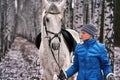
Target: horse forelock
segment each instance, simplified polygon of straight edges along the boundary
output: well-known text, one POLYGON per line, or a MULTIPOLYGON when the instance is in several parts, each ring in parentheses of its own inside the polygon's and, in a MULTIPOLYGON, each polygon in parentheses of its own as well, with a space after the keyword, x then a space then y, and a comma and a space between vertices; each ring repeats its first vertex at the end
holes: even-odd
POLYGON ((47 9, 47 13, 54 14, 60 14, 60 11, 58 7, 55 3, 51 3, 50 7, 47 9))

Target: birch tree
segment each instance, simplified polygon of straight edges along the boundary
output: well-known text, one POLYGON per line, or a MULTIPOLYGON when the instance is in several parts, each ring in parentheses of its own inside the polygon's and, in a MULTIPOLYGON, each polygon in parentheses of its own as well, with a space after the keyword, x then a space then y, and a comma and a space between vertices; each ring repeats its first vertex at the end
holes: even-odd
POLYGON ((73 17, 73 29, 77 30, 77 28, 82 27, 83 23, 83 15, 84 15, 83 11, 84 5, 83 0, 74 0, 74 4, 73 17))
POLYGON ((14 0, 0 0, 0 56, 5 54, 6 50, 9 48, 10 48, 11 45, 14 39, 15 29, 14 31, 15 27, 15 11, 14 13, 15 9, 14 0))
POLYGON ((18 2, 18 6, 17 10, 18 8, 17 19, 18 19, 17 26, 17 34, 22 35, 22 36, 27 38, 29 40, 33 42, 34 42, 35 38, 37 35, 38 33, 39 35, 40 30, 40 26, 39 17, 41 14, 41 8, 42 10, 41 4, 41 0, 18 0, 17 4, 18 2))
POLYGON ((113 0, 108 1, 110 0, 105 0, 105 16, 104 20, 105 18, 104 22, 105 20, 104 25, 104 43, 105 43, 108 50, 109 55, 111 64, 113 68, 114 62, 114 47, 113 42, 114 44, 114 39, 113 34, 114 36, 113 25, 114 27, 113 22, 113 16, 114 18, 113 12, 114 8, 113 3, 114 5, 113 0))
MULTIPOLYGON (((99 30, 101 21, 100 22, 101 18, 100 16, 101 14, 101 8, 102 6, 101 1, 103 0, 74 0, 75 5, 74 9, 73 20, 74 29, 81 27, 86 24, 88 23, 92 23, 99 28, 97 29, 99 30)), ((99 35, 99 31, 98 32, 98 37, 99 35)))
POLYGON ((101 20, 102 14, 101 16, 102 12, 102 4, 103 0, 91 0, 90 3, 92 4, 88 4, 91 6, 89 7, 90 9, 91 10, 89 15, 91 16, 90 19, 90 23, 93 23, 98 29, 97 36, 98 40, 100 36, 100 30, 102 21, 101 20))
POLYGON ((73 28, 73 14, 72 1, 74 0, 67 0, 65 9, 64 13, 66 14, 64 14, 63 23, 65 24, 65 28, 73 28))

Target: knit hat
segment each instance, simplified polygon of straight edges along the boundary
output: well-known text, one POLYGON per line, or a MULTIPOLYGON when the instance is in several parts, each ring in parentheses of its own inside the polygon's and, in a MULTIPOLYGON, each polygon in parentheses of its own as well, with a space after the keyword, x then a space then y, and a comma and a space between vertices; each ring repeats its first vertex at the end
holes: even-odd
POLYGON ((95 36, 97 31, 96 27, 92 24, 88 24, 84 26, 83 26, 81 30, 82 31, 83 31, 89 34, 94 37, 95 36))

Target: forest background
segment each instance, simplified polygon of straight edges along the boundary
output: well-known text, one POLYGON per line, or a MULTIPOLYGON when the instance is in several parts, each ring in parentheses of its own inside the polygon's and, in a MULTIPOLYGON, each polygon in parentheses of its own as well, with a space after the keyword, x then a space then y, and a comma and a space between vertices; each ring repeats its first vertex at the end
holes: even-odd
MULTIPOLYGON (((76 30, 84 25, 88 23, 92 23, 96 25, 98 29, 97 37, 100 42, 105 44, 108 51, 111 63, 111 64, 114 68, 114 48, 116 47, 120 47, 120 4, 120 0, 67 0, 66 5, 66 7, 64 13, 64 18, 65 28, 70 28, 76 30)), ((11 44, 15 41, 14 40, 18 35, 23 37, 30 41, 30 42, 34 43, 35 41, 36 36, 40 33, 41 28, 40 23, 41 22, 40 20, 42 12, 42 0, 0 0, 0 58, 2 58, 5 54, 8 49, 11 48, 11 44)), ((50 1, 62 1, 60 0, 47 0, 50 1)))

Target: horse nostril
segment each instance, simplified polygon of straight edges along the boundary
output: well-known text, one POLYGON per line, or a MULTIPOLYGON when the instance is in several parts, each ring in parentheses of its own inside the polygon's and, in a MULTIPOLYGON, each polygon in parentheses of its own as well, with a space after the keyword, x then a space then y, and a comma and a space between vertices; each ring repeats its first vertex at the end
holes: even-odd
POLYGON ((54 50, 58 50, 60 46, 60 43, 52 43, 52 47, 54 50))

